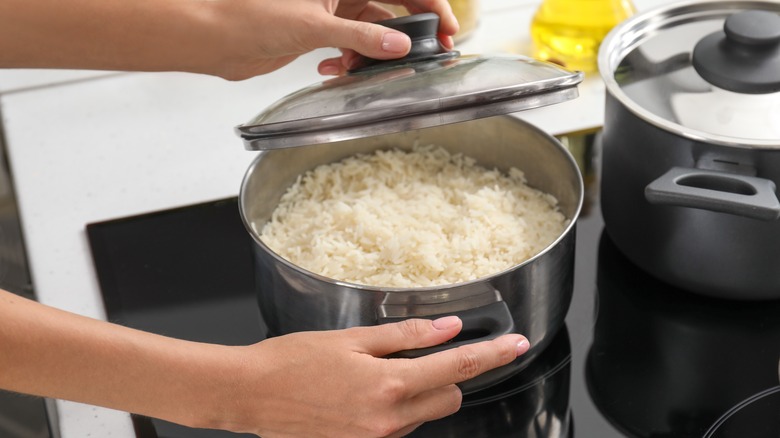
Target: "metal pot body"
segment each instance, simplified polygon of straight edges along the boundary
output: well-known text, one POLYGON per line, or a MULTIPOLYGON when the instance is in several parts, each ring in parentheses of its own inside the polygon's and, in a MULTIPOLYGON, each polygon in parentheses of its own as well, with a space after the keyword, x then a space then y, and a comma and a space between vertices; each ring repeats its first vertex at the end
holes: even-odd
POLYGON ((780 148, 743 147, 699 141, 658 126, 638 116, 608 90, 606 102, 603 142, 601 200, 606 230, 617 246, 630 260, 654 276, 678 287, 709 296, 734 299, 759 300, 780 298, 780 207, 777 196, 777 186, 780 181, 780 148))
MULTIPOLYGON (((248 170, 241 189, 240 204, 242 217, 255 241, 254 248, 259 304, 270 334, 279 335, 299 331, 341 329, 356 326, 368 326, 415 317, 428 318, 456 314, 464 318, 464 332, 455 342, 439 348, 451 348, 461 344, 492 338, 509 331, 523 333, 531 343, 531 350, 511 365, 517 371, 543 350, 563 324, 572 296, 575 235, 575 225, 583 200, 582 178, 574 159, 556 139, 528 124, 510 116, 501 116, 450 125, 313 146, 261 152, 248 170), (558 239, 530 260, 494 275, 465 283, 435 287, 405 289, 373 287, 336 281, 307 271, 283 259, 267 247, 259 238, 259 231, 268 220, 283 194, 299 175, 321 164, 334 162, 352 155, 390 148, 411 149, 416 143, 440 145, 452 152, 469 156, 485 167, 506 170, 514 166, 524 171, 529 185, 557 197, 562 213, 572 221, 558 239)), ((475 384, 480 387, 505 379, 511 374, 504 373, 475 384)))

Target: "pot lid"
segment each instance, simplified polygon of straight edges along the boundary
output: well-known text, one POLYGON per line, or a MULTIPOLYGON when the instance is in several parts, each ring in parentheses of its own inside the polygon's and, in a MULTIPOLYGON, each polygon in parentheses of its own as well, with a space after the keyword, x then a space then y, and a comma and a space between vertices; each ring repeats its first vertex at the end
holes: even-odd
POLYGON ((720 1, 676 3, 672 6, 661 7, 633 17, 617 26, 602 43, 599 56, 599 69, 610 93, 641 118, 675 133, 700 141, 738 147, 780 147, 780 2, 728 0, 720 1))
POLYGON ((342 76, 329 79, 291 94, 278 101, 245 124, 238 126, 236 130, 249 150, 267 150, 346 140, 436 126, 524 110, 561 102, 577 97, 577 85, 582 81, 583 73, 565 70, 555 65, 520 56, 461 56, 457 51, 447 51, 436 38, 439 19, 436 14, 426 13, 386 20, 379 23, 407 33, 412 38, 412 49, 407 57, 397 60, 381 61, 364 58, 359 67, 342 76))

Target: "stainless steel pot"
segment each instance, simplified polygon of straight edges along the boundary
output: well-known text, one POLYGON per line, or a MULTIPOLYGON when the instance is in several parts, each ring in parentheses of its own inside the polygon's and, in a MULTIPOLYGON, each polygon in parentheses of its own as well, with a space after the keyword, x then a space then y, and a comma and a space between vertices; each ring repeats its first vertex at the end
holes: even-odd
POLYGON ((606 230, 620 250, 637 265, 658 278, 682 288, 706 295, 731 299, 763 300, 780 298, 780 203, 777 188, 780 178, 780 15, 780 3, 765 1, 714 1, 677 3, 636 15, 613 30, 601 45, 599 67, 607 88, 604 129, 601 198, 606 230))
MULTIPOLYGON (((330 142, 310 147, 286 148, 261 152, 246 173, 239 199, 242 218, 255 241, 254 250, 260 308, 272 336, 307 330, 324 330, 371 325, 414 317, 431 318, 454 313, 464 319, 464 331, 454 342, 438 348, 452 348, 461 344, 494 338, 504 333, 517 332, 524 334, 532 344, 530 351, 508 366, 487 373, 462 385, 463 392, 471 392, 504 379, 525 366, 545 348, 562 325, 571 299, 573 280, 575 226, 583 201, 583 185, 581 175, 573 158, 557 140, 536 128, 511 116, 501 116, 472 121, 340 142, 330 142), (283 194, 299 175, 321 164, 330 163, 355 154, 390 148, 411 149, 415 143, 439 145, 454 153, 462 153, 475 159, 483 166, 505 170, 515 166, 524 172, 529 185, 557 197, 562 212, 571 221, 559 238, 530 260, 491 276, 464 283, 424 288, 394 288, 372 287, 333 280, 310 272, 287 261, 268 248, 259 237, 259 231, 268 220, 283 194)), ((436 349, 408 353, 412 355, 425 354, 436 349)))

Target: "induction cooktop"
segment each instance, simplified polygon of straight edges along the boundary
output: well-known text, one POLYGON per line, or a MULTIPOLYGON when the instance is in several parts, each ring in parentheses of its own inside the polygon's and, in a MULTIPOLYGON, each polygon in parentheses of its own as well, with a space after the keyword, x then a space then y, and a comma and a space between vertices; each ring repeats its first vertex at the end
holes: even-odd
MULTIPOLYGON (((780 389, 778 379, 780 352, 780 302, 751 303, 714 300, 671 287, 639 270, 616 249, 605 232, 598 205, 598 132, 586 132, 560 137, 578 160, 586 181, 586 204, 577 226, 574 297, 565 323, 550 345, 529 367, 503 382, 464 397, 462 410, 449 417, 422 425, 411 437, 499 438, 504 437, 572 437, 595 438, 632 437, 780 438, 780 389)), ((107 316, 112 322, 173 337, 229 345, 243 345, 262 341, 267 336, 256 297, 250 238, 239 217, 237 199, 229 198, 87 225, 87 231, 107 316)), ((132 415, 137 438, 211 438, 249 436, 214 430, 191 429, 157 419, 132 415)))

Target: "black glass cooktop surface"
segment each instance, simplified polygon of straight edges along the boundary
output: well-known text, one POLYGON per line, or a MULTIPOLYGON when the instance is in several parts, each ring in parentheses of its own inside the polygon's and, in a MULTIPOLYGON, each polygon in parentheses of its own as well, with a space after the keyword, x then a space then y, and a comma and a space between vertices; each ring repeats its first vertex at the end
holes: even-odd
MULTIPOLYGON (((714 300, 676 289, 648 276, 623 257, 605 234, 597 200, 597 134, 590 133, 561 139, 570 145, 586 176, 587 203, 578 222, 574 294, 565 325, 548 348, 530 366, 504 382, 465 397, 462 409, 456 415, 423 425, 413 433, 413 437, 557 437, 607 438, 622 437, 748 437, 780 438, 780 390, 777 386, 780 355, 780 302, 749 303, 714 300)), ((239 218, 237 199, 231 198, 88 225, 88 235, 108 318, 113 322, 169 336, 197 341, 241 345, 262 341, 266 334, 255 293, 251 240, 239 218)), ((133 416, 137 438, 213 438, 243 436, 223 431, 190 429, 153 418, 133 416)))

